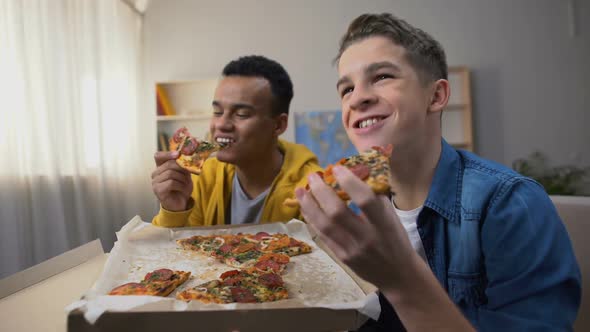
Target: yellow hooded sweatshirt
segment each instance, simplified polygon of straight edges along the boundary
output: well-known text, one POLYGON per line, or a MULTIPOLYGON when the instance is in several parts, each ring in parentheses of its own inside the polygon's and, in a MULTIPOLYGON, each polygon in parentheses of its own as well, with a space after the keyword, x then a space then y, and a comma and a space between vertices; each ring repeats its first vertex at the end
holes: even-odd
MULTIPOLYGON (((194 189, 191 197, 194 201, 193 207, 189 210, 176 212, 166 210, 161 207, 159 212, 153 219, 152 223, 159 226, 170 227, 224 225, 225 223, 227 207, 230 203, 233 177, 235 173, 235 165, 222 162, 213 157, 205 162, 200 176, 192 175, 194 189)), ((282 202, 287 198, 293 198, 295 188, 306 184, 308 173, 322 170, 318 163, 317 157, 308 149, 302 145, 279 140, 278 146, 284 157, 280 171, 272 183, 268 194, 264 202, 260 223, 265 223, 281 221, 288 221, 294 218, 302 219, 299 209, 285 206, 282 202)))

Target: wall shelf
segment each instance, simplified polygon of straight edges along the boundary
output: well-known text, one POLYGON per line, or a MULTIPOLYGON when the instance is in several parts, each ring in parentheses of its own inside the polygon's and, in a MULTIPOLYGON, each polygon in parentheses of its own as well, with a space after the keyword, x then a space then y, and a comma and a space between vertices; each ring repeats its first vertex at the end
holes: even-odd
POLYGON ((470 70, 466 67, 449 67, 448 71, 448 75, 451 92, 448 104, 443 111, 442 120, 442 132, 443 136, 447 142, 456 148, 470 151, 474 151, 474 146, 472 122, 472 106, 471 97, 470 70))
POLYGON ((156 121, 158 150, 167 150, 168 140, 178 128, 186 127, 194 137, 206 139, 209 135, 209 126, 212 115, 212 109, 211 104, 218 81, 218 79, 200 79, 196 80, 156 82, 156 121), (165 103, 166 107, 162 107, 165 103))

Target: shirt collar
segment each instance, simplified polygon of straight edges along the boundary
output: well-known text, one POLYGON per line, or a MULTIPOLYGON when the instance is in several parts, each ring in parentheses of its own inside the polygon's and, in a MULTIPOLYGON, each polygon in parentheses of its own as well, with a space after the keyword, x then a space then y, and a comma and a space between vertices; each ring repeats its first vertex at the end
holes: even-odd
POLYGON ((459 153, 442 138, 442 145, 441 154, 430 189, 429 193, 424 205, 425 206, 435 211, 447 220, 460 224, 460 192, 463 168, 461 164, 459 153))

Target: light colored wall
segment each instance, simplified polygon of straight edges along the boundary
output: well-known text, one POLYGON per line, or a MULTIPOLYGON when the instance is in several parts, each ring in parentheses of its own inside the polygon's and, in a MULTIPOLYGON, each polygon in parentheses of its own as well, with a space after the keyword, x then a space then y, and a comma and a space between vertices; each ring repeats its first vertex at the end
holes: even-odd
MULTIPOLYGON (((444 0, 399 0, 395 1, 321 0, 202 1, 180 0, 152 0, 145 15, 145 108, 154 114, 152 84, 156 81, 199 78, 216 76, 228 61, 245 54, 262 54, 281 62, 291 74, 295 87, 292 111, 339 109, 339 101, 335 91, 336 71, 330 63, 337 50, 337 44, 348 23, 363 12, 392 12, 430 33, 446 47, 449 65, 465 65, 473 69, 475 139, 478 154, 508 165, 516 158, 525 156, 536 149, 543 151, 556 163, 572 163, 590 166, 590 59, 590 1, 575 0, 577 33, 574 37, 569 34, 568 0, 444 0)), ((284 137, 293 141, 293 123, 284 137)))

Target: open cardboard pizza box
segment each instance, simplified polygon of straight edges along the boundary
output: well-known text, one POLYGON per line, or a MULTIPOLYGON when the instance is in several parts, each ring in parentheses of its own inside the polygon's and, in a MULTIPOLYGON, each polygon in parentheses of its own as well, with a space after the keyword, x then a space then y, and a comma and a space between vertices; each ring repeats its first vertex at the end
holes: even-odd
POLYGON ((293 220, 288 223, 280 223, 240 226, 222 226, 191 228, 169 229, 154 226, 135 217, 117 233, 118 240, 94 285, 77 301, 68 306, 68 331, 124 331, 135 330, 144 332, 170 330, 221 331, 339 331, 358 328, 369 317, 378 317, 380 309, 375 287, 363 281, 343 265, 338 263, 320 242, 310 234, 307 226, 301 221, 293 220), (207 257, 181 249, 176 245, 175 240, 196 235, 227 233, 255 233, 259 231, 286 233, 313 246, 313 253, 292 257, 283 277, 291 299, 274 302, 250 304, 204 304, 197 301, 185 302, 174 299, 175 291, 167 298, 148 296, 105 296, 113 287, 132 281, 140 281, 147 272, 162 268, 169 268, 175 270, 191 271, 193 277, 177 291, 218 277, 222 272, 233 269, 207 257))
POLYGON ((0 331, 66 331, 67 321, 67 313, 64 309, 67 305, 80 298, 81 294, 88 290, 101 274, 104 265, 107 259, 99 240, 95 240, 86 244, 59 255, 27 269, 16 273, 0 280, 0 331))

